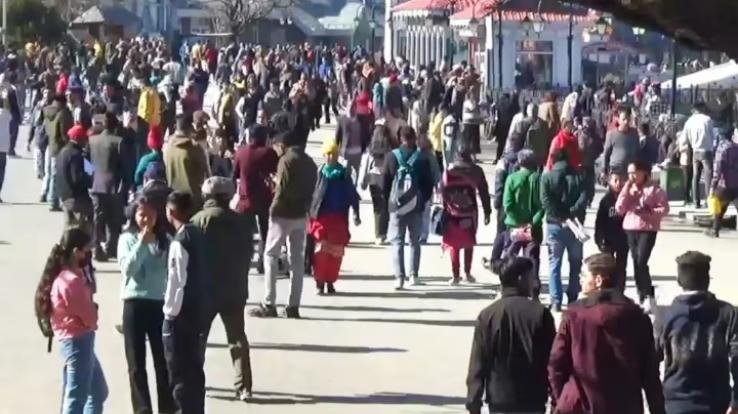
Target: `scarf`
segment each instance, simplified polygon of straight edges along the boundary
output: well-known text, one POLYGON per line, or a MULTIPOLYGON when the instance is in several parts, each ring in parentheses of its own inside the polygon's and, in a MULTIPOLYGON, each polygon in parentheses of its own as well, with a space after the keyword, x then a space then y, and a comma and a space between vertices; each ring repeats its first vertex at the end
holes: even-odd
POLYGON ((337 163, 332 165, 328 164, 324 164, 321 170, 321 173, 326 179, 331 180, 339 178, 343 175, 344 168, 341 164, 337 163))

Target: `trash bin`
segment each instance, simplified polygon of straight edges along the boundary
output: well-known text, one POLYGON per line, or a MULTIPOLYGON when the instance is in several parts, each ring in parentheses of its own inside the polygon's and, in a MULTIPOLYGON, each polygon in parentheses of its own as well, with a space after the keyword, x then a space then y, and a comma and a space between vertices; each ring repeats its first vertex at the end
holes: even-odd
POLYGON ((683 171, 680 167, 673 167, 669 166, 660 170, 659 175, 659 181, 660 187, 666 192, 669 201, 683 201, 686 187, 686 178, 683 171))

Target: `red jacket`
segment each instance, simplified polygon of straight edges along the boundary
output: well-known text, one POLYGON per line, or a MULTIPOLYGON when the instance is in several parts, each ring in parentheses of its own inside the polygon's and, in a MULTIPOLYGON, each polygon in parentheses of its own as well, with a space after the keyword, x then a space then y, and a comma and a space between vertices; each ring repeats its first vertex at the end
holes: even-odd
POLYGON ((273 197, 273 174, 276 173, 278 158, 277 153, 269 146, 259 147, 249 144, 239 148, 234 158, 234 181, 238 180, 238 190, 239 200, 236 210, 240 213, 248 212, 255 213, 268 213, 273 197))
POLYGON ((659 362, 655 351, 653 328, 650 320, 636 304, 622 294, 614 290, 603 290, 574 303, 565 314, 552 348, 548 369, 550 386, 556 405, 556 414, 640 414, 644 412, 641 391, 644 390, 651 414, 665 414, 663 390, 659 377, 659 362))
POLYGON ((547 162, 546 166, 546 170, 552 170, 554 162, 553 157, 554 150, 564 149, 568 156, 567 160, 569 165, 577 169, 581 169, 582 160, 582 156, 577 137, 565 130, 563 128, 554 138, 551 143, 547 162))

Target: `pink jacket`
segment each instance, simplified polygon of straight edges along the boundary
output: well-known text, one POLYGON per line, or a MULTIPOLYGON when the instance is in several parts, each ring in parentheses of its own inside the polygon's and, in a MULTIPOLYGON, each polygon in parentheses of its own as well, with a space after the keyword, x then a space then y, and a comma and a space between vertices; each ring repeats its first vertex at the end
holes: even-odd
POLYGON ((52 311, 50 319, 55 336, 61 339, 77 337, 85 333, 96 330, 98 318, 97 307, 93 300, 93 290, 91 285, 85 277, 69 270, 63 270, 53 282, 50 293, 51 297, 52 311))
POLYGON ((669 213, 669 207, 667 195, 657 184, 649 183, 640 190, 634 195, 630 195, 630 187, 633 185, 629 182, 624 187, 620 193, 615 206, 616 210, 619 215, 624 216, 623 225, 623 230, 638 231, 649 231, 656 232, 660 230, 662 219, 669 213))

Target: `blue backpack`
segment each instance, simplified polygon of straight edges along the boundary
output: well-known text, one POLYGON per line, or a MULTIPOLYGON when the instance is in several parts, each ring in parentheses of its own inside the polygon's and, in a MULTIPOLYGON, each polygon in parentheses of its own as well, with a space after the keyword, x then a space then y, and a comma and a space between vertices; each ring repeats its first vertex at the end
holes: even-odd
POLYGON ((398 164, 398 169, 392 183, 389 202, 391 210, 399 216, 404 216, 416 210, 417 206, 420 205, 417 178, 415 177, 414 164, 420 156, 420 150, 415 150, 406 161, 403 158, 400 149, 396 149, 391 152, 397 160, 398 164))

